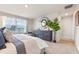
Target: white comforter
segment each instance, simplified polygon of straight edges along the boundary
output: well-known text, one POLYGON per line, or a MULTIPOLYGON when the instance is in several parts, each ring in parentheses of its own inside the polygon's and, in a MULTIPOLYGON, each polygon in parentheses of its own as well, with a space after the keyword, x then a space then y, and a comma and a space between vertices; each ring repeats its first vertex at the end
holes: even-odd
MULTIPOLYGON (((26 48, 26 52, 29 54, 30 52, 30 54, 34 54, 35 52, 35 54, 40 53, 43 48, 47 48, 48 46, 46 43, 46 42, 39 38, 30 36, 29 35, 19 34, 15 34, 17 35, 12 35, 16 37, 23 42, 24 42, 25 48, 26 48)), ((5 49, 0 50, 0 53, 11 54, 16 54, 17 52, 16 53, 16 49, 14 45, 15 44, 10 43, 6 43, 7 48, 5 49)))

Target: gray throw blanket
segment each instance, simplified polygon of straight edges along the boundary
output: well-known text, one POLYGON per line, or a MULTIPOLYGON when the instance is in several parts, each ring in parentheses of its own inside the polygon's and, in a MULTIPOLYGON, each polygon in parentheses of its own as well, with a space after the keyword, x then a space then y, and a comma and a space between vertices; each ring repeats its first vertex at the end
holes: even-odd
POLYGON ((15 45, 17 52, 17 54, 26 54, 25 46, 23 42, 19 40, 15 37, 13 35, 13 41, 11 42, 15 45))

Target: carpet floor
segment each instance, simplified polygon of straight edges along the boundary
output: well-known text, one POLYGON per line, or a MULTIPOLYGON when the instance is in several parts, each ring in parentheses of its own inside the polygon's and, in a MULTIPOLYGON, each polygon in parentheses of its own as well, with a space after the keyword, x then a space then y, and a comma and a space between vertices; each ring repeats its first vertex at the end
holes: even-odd
POLYGON ((75 45, 74 41, 64 40, 60 40, 60 42, 55 43, 47 41, 45 42, 47 43, 49 47, 46 49, 46 53, 49 54, 78 54, 78 52, 75 45))

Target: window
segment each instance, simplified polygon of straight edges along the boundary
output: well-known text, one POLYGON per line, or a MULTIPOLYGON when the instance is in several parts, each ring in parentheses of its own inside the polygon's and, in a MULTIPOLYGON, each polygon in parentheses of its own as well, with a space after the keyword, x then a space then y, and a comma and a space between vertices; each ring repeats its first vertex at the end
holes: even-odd
POLYGON ((26 33, 27 31, 27 20, 22 18, 15 17, 9 16, 5 16, 7 17, 3 17, 3 26, 4 26, 8 29, 12 31, 14 33, 26 33))

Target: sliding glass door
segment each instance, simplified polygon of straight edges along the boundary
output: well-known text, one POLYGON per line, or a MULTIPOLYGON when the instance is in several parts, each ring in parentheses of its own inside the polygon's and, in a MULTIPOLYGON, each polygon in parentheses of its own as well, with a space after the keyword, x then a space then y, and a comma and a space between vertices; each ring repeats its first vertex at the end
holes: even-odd
POLYGON ((10 30, 14 33, 26 33, 27 31, 27 20, 22 18, 9 16, 4 16, 3 19, 3 26, 10 30))

